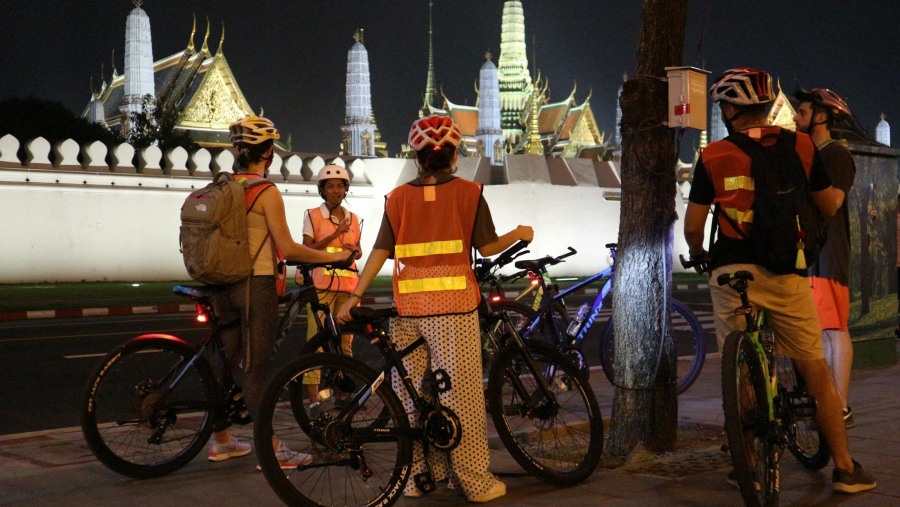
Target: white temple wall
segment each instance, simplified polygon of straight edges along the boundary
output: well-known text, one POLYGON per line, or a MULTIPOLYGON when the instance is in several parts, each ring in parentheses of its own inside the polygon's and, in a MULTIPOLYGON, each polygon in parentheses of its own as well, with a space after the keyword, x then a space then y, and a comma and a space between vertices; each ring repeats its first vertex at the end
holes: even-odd
MULTIPOLYGON (((44 163, 32 168, 24 167, 11 156, 19 146, 6 137, 0 143, 0 192, 4 218, 0 225, 0 283, 186 280, 178 242, 180 207, 191 188, 207 184, 210 175, 203 176, 153 174, 117 172, 91 166, 87 171, 75 165, 57 169, 44 163)), ((617 240, 619 217, 618 189, 587 185, 573 186, 549 184, 539 176, 538 183, 519 180, 507 185, 486 185, 484 190, 499 234, 522 224, 534 226, 536 239, 529 248, 532 256, 559 255, 572 245, 579 253, 551 270, 554 276, 588 275, 607 267, 607 251, 603 245, 617 240)), ((362 245, 366 254, 377 234, 383 212, 384 193, 417 174, 413 161, 406 159, 366 159, 350 164, 354 182, 347 200, 348 207, 364 219, 362 245)), ((286 204, 289 225, 297 242, 301 240, 303 210, 321 204, 314 181, 303 181, 299 174, 292 174, 285 183, 276 171, 277 184, 286 204)), ((458 175, 473 179, 478 159, 462 159, 458 175)), ((686 252, 679 221, 675 226, 676 254, 686 252)), ((301 163, 277 161, 281 167, 301 167, 301 163)), ((684 203, 677 198, 678 215, 683 216, 684 203)), ((388 262, 381 274, 390 275, 391 267, 388 262)))

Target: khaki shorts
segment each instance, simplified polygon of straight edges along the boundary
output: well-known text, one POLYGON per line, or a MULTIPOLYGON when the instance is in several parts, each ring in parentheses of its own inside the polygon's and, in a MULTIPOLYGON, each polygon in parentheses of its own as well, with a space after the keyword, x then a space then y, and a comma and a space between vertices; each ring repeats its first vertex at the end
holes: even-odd
POLYGON ((760 266, 751 264, 732 264, 717 268, 711 274, 709 285, 715 317, 717 340, 721 352, 726 336, 734 330, 742 330, 747 326, 744 317, 735 314, 735 309, 741 304, 739 294, 727 285, 719 286, 715 280, 720 274, 741 271, 750 271, 755 279, 750 282, 747 292, 752 305, 766 310, 768 323, 776 335, 776 352, 791 358, 803 360, 813 360, 825 358, 821 341, 821 330, 808 279, 795 274, 777 275, 760 266))

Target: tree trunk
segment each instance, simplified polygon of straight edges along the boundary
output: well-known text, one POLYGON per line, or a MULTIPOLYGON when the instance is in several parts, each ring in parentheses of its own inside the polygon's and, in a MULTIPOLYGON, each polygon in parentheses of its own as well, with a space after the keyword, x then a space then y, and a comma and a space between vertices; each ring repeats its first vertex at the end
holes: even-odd
POLYGON ((667 120, 667 86, 664 67, 680 65, 687 13, 687 0, 644 0, 634 79, 625 82, 621 96, 623 153, 622 164, 622 196, 616 281, 613 292, 616 303, 614 307, 616 378, 609 451, 612 455, 623 458, 640 444, 652 453, 674 450, 677 422, 677 397, 674 348, 670 333, 666 332, 671 284, 671 266, 673 250, 673 225, 676 218, 674 203, 676 190, 674 132, 662 124, 667 120))

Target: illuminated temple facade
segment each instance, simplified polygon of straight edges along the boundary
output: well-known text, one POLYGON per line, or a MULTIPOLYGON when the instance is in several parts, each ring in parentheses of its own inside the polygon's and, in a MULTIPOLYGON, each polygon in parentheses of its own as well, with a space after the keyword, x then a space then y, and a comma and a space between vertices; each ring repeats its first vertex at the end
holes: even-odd
POLYGON ((231 146, 227 125, 238 119, 254 113, 241 91, 223 52, 224 32, 223 28, 217 51, 213 55, 208 46, 210 31, 208 22, 201 48, 195 49, 196 21, 185 50, 153 62, 149 19, 139 0, 135 0, 135 8, 130 12, 126 23, 125 72, 119 75, 114 67, 109 83, 104 80, 99 91, 92 91, 92 97, 82 116, 126 137, 132 113, 140 113, 146 96, 151 96, 147 108, 180 111, 174 130, 186 132, 202 148, 231 146))
POLYGON ((551 102, 547 93, 549 87, 546 78, 539 87, 530 75, 525 38, 525 19, 521 1, 505 1, 503 9, 500 55, 496 67, 491 60, 491 55, 487 53, 479 75, 476 106, 461 105, 442 94, 443 103, 439 106, 435 105, 434 68, 431 47, 431 23, 429 23, 429 64, 422 113, 448 115, 458 124, 463 136, 465 155, 487 156, 493 166, 502 164, 504 154, 543 154, 552 156, 572 158, 580 157, 589 158, 603 157, 610 147, 605 142, 605 135, 599 130, 590 102, 590 95, 580 103, 575 97, 576 87, 561 101, 551 102))

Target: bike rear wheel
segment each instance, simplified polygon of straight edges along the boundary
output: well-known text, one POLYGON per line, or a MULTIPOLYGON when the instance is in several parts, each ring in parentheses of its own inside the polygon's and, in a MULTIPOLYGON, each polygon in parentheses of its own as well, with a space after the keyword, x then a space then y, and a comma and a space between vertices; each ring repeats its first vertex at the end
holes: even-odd
POLYGON ((769 417, 769 402, 767 396, 767 381, 759 356, 748 335, 741 331, 734 331, 726 337, 722 358, 722 385, 725 425, 731 458, 745 505, 754 507, 777 505, 779 494, 779 474, 778 461, 781 449, 775 436, 770 433, 776 429, 769 417))
MULTIPOLYGON (((671 300, 671 306, 669 328, 675 346, 677 367, 677 391, 679 395, 687 390, 697 379, 705 361, 706 352, 705 339, 705 333, 700 322, 690 309, 682 302, 675 300, 671 300)), ((600 340, 600 358, 604 373, 610 382, 614 384, 615 373, 614 364, 615 342, 613 323, 611 316, 600 340)))
POLYGON ((207 362, 201 360, 184 369, 197 352, 189 344, 174 337, 162 335, 145 335, 121 345, 109 353, 90 378, 81 404, 81 427, 86 443, 98 460, 115 472, 134 478, 150 478, 165 475, 187 464, 203 449, 211 433, 218 392, 216 380, 207 362), (161 392, 169 382, 183 372, 183 376, 168 395, 161 392))
POLYGON ((498 434, 512 457, 528 472, 542 481, 558 485, 571 485, 585 480, 599 464, 603 443, 603 424, 597 400, 589 384, 570 361, 550 345, 527 341, 527 351, 534 359, 538 371, 532 371, 528 366, 522 350, 514 345, 507 346, 499 354, 488 385, 487 394, 488 405, 498 434), (552 399, 548 399, 542 392, 538 383, 538 374, 545 379, 552 393, 552 399))
POLYGON ((296 359, 282 368, 272 377, 261 398, 258 418, 254 426, 254 442, 260 466, 270 486, 283 501, 290 505, 317 506, 357 505, 390 505, 401 495, 409 473, 412 456, 412 439, 406 413, 383 373, 376 373, 365 365, 344 356, 325 353, 318 353, 296 359), (314 411, 301 407, 306 413, 299 418, 293 396, 296 386, 302 385, 303 376, 319 373, 322 385, 343 385, 349 392, 322 399, 314 411), (294 470, 282 470, 276 451, 274 438, 292 450, 310 455, 313 461, 294 470), (355 405, 350 402, 366 391, 369 395, 355 405))
MULTIPOLYGON (((787 447, 797 460, 806 468, 810 470, 819 470, 829 463, 831 457, 829 449, 823 436, 814 421, 814 411, 805 411, 797 410, 788 401, 782 405, 788 413, 783 416, 784 424, 789 425, 787 432, 790 436, 787 447)), ((804 396, 812 397, 805 390, 804 383, 797 376, 791 360, 785 357, 777 357, 779 397, 804 396)))

